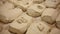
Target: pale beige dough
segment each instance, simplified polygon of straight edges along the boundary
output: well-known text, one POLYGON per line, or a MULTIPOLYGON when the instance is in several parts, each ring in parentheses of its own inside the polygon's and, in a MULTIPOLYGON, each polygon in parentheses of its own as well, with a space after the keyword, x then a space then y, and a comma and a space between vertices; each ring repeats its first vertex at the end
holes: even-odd
POLYGON ((0 34, 13 34, 11 33, 7 30, 3 30, 0 34))
POLYGON ((54 29, 53 27, 50 33, 51 34, 60 34, 60 29, 54 27, 54 29))
POLYGON ((46 0, 33 0, 33 4, 39 4, 44 2, 46 0))
POLYGON ((45 4, 47 7, 56 8, 59 3, 59 0, 46 0, 45 3, 45 4))
POLYGON ((14 32, 12 33, 23 34, 27 31, 27 29, 30 25, 30 23, 24 23, 12 22, 9 26, 9 31, 14 32))
POLYGON ((60 13, 56 19, 56 25, 59 29, 60 28, 60 13))
POLYGON ((44 22, 42 21, 38 22, 40 23, 36 22, 38 23, 32 23, 28 29, 29 30, 25 33, 28 34, 48 34, 50 29, 51 29, 51 26, 50 26, 44 22))
POLYGON ((45 6, 44 6, 40 4, 33 4, 35 5, 31 5, 27 10, 27 14, 33 17, 37 17, 40 16, 45 9, 45 6))
POLYGON ((0 10, 0 21, 4 22, 5 23, 11 22, 13 20, 23 13, 23 12, 20 8, 16 8, 8 10, 3 10, 4 8, 0 10))
POLYGON ((25 13, 22 14, 17 18, 14 20, 20 23, 32 23, 32 17, 31 17, 25 13))
POLYGON ((51 8, 46 8, 41 17, 43 18, 40 18, 44 21, 48 22, 49 24, 53 24, 56 19, 59 12, 55 9, 51 8))
POLYGON ((8 0, 11 2, 15 5, 19 6, 24 12, 25 12, 30 5, 32 5, 32 0, 8 0))

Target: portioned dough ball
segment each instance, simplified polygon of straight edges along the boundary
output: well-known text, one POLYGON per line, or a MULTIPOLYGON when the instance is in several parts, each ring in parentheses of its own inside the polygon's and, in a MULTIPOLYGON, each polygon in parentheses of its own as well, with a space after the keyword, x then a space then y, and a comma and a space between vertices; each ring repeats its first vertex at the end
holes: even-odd
POLYGON ((27 34, 41 34, 38 28, 37 27, 36 23, 32 23, 28 29, 26 33, 27 34))
POLYGON ((13 32, 14 33, 22 34, 25 33, 32 22, 32 17, 29 16, 25 13, 22 14, 12 22, 9 26, 9 31, 13 32))
POLYGON ((8 0, 18 6, 25 12, 30 5, 32 5, 32 0, 8 0))
POLYGON ((56 25, 59 29, 60 27, 60 14, 59 14, 56 20, 56 25))
POLYGON ((28 7, 32 5, 32 0, 23 0, 19 2, 19 0, 17 3, 24 12, 26 11, 28 7))
POLYGON ((0 21, 1 21, 5 23, 11 22, 13 20, 23 13, 23 11, 19 8, 13 8, 15 9, 6 10, 2 10, 4 9, 0 10, 0 21))
POLYGON ((40 31, 41 34, 48 34, 52 27, 52 26, 43 21, 39 21, 36 23, 38 23, 37 27, 40 31))
POLYGON ((46 0, 45 3, 45 4, 47 7, 56 8, 57 6, 58 3, 59 5, 59 0, 46 0))
POLYGON ((50 24, 53 24, 57 17, 57 16, 59 13, 56 9, 50 8, 46 8, 41 17, 42 17, 42 20, 45 21, 50 24))
POLYGON ((24 34, 27 30, 30 25, 30 23, 19 23, 15 21, 13 22, 9 25, 9 31, 13 33, 22 34, 24 34))
POLYGON ((20 4, 21 8, 22 6, 23 11, 26 11, 28 7, 30 7, 32 4, 32 0, 23 0, 20 4))
POLYGON ((43 21, 39 21, 41 22, 32 23, 28 29, 26 33, 27 34, 48 34, 50 29, 51 29, 51 26, 50 26, 44 22, 43 21))
POLYGON ((25 13, 24 13, 18 17, 15 21, 19 22, 20 23, 31 23, 32 21, 32 17, 29 16, 25 13))
POLYGON ((14 33, 22 34, 25 33, 32 22, 32 17, 29 16, 25 13, 22 14, 12 22, 9 26, 9 31, 13 32, 14 33))
POLYGON ((44 6, 40 4, 35 4, 33 5, 32 5, 28 8, 26 13, 30 16, 35 17, 40 16, 45 9, 45 6, 44 6))

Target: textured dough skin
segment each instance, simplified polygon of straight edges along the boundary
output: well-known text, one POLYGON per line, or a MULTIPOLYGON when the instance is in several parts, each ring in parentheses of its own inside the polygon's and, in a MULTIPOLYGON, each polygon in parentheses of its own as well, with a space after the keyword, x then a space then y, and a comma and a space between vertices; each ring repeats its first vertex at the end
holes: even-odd
POLYGON ((35 4, 39 4, 45 1, 46 0, 33 0, 34 5, 35 4))
POLYGON ((27 13, 28 15, 33 17, 37 17, 41 15, 45 8, 46 7, 40 4, 33 4, 35 5, 31 5, 27 10, 27 13))
POLYGON ((9 32, 10 31, 14 33, 23 34, 27 31, 27 29, 30 25, 32 22, 32 17, 29 16, 25 13, 22 14, 10 24, 9 28, 9 32), (29 18, 29 19, 28 20, 28 18, 29 18), (25 22, 25 20, 26 20, 26 21, 25 22))
POLYGON ((28 29, 29 30, 25 33, 28 34, 48 34, 50 29, 51 29, 51 26, 47 25, 48 24, 42 21, 41 20, 38 24, 38 22, 34 23, 32 23, 28 29))
POLYGON ((51 8, 46 8, 41 17, 42 17, 42 20, 47 22, 51 24, 53 24, 56 19, 59 12, 55 9, 51 8))
POLYGON ((15 5, 19 6, 19 8, 20 8, 25 12, 30 5, 32 5, 32 0, 20 0, 22 1, 16 0, 8 0, 11 2, 15 5))
POLYGON ((15 21, 16 22, 11 23, 9 26, 9 31, 13 32, 14 33, 22 34, 26 32, 27 29, 30 25, 30 23, 19 23, 15 21))
POLYGON ((31 23, 32 21, 32 17, 29 16, 25 13, 21 14, 16 20, 17 22, 22 23, 31 23), (28 18, 29 18, 29 19, 28 20, 28 18))
POLYGON ((59 12, 60 11, 60 5, 57 4, 60 2, 60 0, 58 1, 58 0, 0 0, 0 21, 2 22, 0 23, 1 25, 0 25, 0 34, 60 34, 60 16, 57 17, 57 15, 59 12), (55 23, 52 22, 57 21, 55 23), (58 9, 58 11, 56 9, 58 9), (56 19, 56 17, 58 18, 56 19), (4 23, 6 23, 5 25, 4 23), (38 5, 40 5, 38 6, 38 5), (56 7, 57 7, 57 8, 56 7), (45 12, 46 11, 46 12, 45 12), (26 13, 25 13, 26 12, 26 13), (2 23, 2 24, 1 23, 2 23), (49 23, 49 24, 48 24, 49 23), (56 27, 56 28, 55 28, 56 27))
POLYGON ((60 30, 59 29, 54 27, 55 28, 52 28, 50 33, 48 34, 60 34, 60 30))
POLYGON ((60 30, 60 13, 56 19, 56 25, 60 30))
POLYGON ((7 30, 3 30, 0 34, 13 34, 11 33, 7 30))
POLYGON ((59 3, 59 0, 46 0, 45 3, 46 7, 52 8, 56 8, 59 3))
POLYGON ((12 21, 24 12, 22 10, 18 8, 14 8, 14 9, 7 10, 3 11, 5 10, 0 11, 0 21, 5 22, 3 23, 8 23, 12 21))
POLYGON ((30 27, 29 27, 27 32, 25 33, 28 34, 40 34, 39 30, 38 29, 36 24, 31 24, 30 27))
POLYGON ((5 1, 7 2, 5 2, 0 6, 0 10, 4 10, 2 9, 7 10, 14 8, 14 5, 12 3, 5 1))

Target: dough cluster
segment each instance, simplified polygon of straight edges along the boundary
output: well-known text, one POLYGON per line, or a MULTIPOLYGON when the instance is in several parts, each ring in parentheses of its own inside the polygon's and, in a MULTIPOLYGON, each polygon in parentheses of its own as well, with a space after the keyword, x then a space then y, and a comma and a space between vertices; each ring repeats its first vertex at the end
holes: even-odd
POLYGON ((0 34, 60 34, 60 0, 0 0, 0 34))

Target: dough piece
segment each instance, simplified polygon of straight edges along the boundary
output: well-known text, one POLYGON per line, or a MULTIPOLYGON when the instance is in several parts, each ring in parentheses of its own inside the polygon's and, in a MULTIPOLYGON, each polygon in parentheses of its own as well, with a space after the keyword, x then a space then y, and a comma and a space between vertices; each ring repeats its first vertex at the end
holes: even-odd
POLYGON ((5 10, 1 9, 0 12, 0 21, 1 21, 5 23, 11 22, 13 20, 23 13, 23 11, 19 8, 13 8, 15 9, 5 10))
POLYGON ((42 17, 42 20, 48 22, 49 24, 53 24, 56 19, 57 16, 59 12, 55 9, 51 8, 46 8, 41 17, 42 17))
POLYGON ((26 33, 27 34, 41 34, 39 30, 38 29, 36 24, 31 24, 26 33))
POLYGON ((15 33, 20 34, 24 34, 27 30, 27 29, 30 25, 30 23, 19 23, 15 21, 13 22, 9 25, 9 31, 15 33))
POLYGON ((33 4, 35 5, 31 5, 27 10, 27 14, 33 17, 37 17, 41 15, 45 8, 46 7, 40 4, 33 4))
POLYGON ((21 5, 20 6, 23 11, 26 11, 28 7, 32 5, 32 0, 23 0, 17 4, 21 5), (20 3, 21 4, 19 4, 19 3, 20 3))
POLYGON ((20 23, 32 23, 32 17, 28 16, 26 13, 24 13, 18 17, 15 21, 19 22, 20 23))
POLYGON ((51 26, 45 22, 43 21, 39 21, 37 22, 38 24, 37 28, 39 29, 41 34, 48 34, 50 31, 52 27, 53 26, 51 26))
POLYGON ((25 13, 24 13, 19 16, 19 17, 14 20, 16 21, 13 21, 10 25, 9 30, 14 33, 18 33, 19 34, 20 33, 21 34, 25 33, 27 29, 30 25, 32 22, 32 17, 29 16, 25 13))
POLYGON ((32 5, 32 0, 12 0, 12 4, 13 3, 18 6, 25 12, 30 5, 32 5))
POLYGON ((4 2, 4 3, 0 8, 2 11, 3 9, 6 10, 14 8, 14 5, 12 3, 8 2, 4 2))
POLYGON ((31 24, 29 28, 28 29, 27 33, 25 34, 48 34, 50 29, 51 29, 51 26, 50 26, 44 22, 38 22, 40 23, 35 23, 31 24))
POLYGON ((59 29, 60 27, 60 14, 59 14, 56 20, 56 25, 59 29))
POLYGON ((58 5, 60 1, 58 0, 46 0, 45 3, 45 4, 47 7, 56 8, 57 7, 57 3, 58 5))
POLYGON ((60 30, 57 28, 53 28, 50 33, 51 34, 60 34, 60 30))

